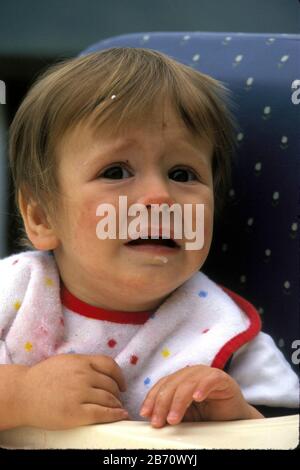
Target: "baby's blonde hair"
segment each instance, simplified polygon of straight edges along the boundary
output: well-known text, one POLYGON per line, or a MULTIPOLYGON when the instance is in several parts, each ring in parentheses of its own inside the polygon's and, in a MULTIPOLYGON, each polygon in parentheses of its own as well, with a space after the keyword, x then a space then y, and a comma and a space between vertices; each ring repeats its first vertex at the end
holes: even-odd
MULTIPOLYGON (((39 78, 29 91, 17 112, 10 128, 9 160, 14 184, 16 205, 19 210, 19 195, 22 194, 25 199, 31 198, 42 206, 50 215, 54 216, 59 203, 59 188, 57 176, 57 162, 56 147, 65 134, 78 124, 88 122, 96 129, 115 134, 120 130, 131 124, 141 125, 158 105, 168 99, 177 114, 194 135, 207 139, 213 144, 214 150, 212 164, 216 213, 220 212, 225 194, 230 184, 231 162, 235 140, 236 124, 230 109, 231 103, 227 88, 220 82, 185 65, 158 51, 140 48, 118 47, 66 60, 52 66, 39 78)), ((19 241, 19 245, 33 248, 22 227, 22 235, 19 241)))

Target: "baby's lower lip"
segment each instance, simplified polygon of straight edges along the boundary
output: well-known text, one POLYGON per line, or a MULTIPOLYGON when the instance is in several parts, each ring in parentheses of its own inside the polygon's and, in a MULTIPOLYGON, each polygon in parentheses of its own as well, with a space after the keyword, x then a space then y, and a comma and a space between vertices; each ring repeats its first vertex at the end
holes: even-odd
POLYGON ((180 248, 179 246, 173 247, 164 246, 164 245, 151 244, 147 244, 133 245, 129 244, 125 244, 124 246, 133 251, 157 254, 175 254, 179 252, 180 248))

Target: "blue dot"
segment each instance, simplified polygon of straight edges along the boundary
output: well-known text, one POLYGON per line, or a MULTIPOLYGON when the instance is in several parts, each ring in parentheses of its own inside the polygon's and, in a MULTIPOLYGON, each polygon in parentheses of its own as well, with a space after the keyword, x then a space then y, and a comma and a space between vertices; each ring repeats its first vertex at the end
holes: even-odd
POLYGON ((144 385, 149 385, 151 381, 151 380, 148 376, 144 381, 144 385))
POLYGON ((205 291, 202 290, 198 293, 199 297, 207 297, 208 293, 209 292, 205 291))
POLYGON ((154 313, 150 315, 150 318, 153 319, 155 318, 155 313, 154 313))

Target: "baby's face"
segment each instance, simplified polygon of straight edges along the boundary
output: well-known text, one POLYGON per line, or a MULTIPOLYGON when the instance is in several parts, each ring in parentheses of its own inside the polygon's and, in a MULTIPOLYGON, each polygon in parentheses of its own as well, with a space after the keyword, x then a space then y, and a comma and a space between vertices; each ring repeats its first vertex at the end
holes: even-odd
MULTIPOLYGON (((193 137, 175 113, 169 110, 165 117, 164 127, 158 116, 152 118, 146 126, 130 130, 111 139, 100 132, 96 137, 88 127, 79 126, 67 135, 58 148, 58 177, 64 195, 62 203, 57 231, 59 246, 54 251, 62 279, 71 292, 88 303, 110 309, 138 311, 154 309, 174 290, 201 268, 208 254, 212 237, 214 201, 211 162, 213 149, 211 144, 193 137), (117 238, 102 240, 97 237, 96 229, 101 217, 95 213, 99 204, 108 203, 115 207, 118 222, 120 196, 126 196, 128 209, 132 204, 139 203, 150 208, 152 204, 179 204, 183 210, 184 204, 204 204, 204 247, 199 250, 186 250, 185 245, 186 239, 178 240, 179 248, 152 247, 148 245, 135 247, 127 244, 128 240, 119 239, 117 225, 117 238)), ((195 220, 196 211, 193 209, 193 230, 196 226, 195 220)), ((128 216, 128 225, 134 217, 128 216)))

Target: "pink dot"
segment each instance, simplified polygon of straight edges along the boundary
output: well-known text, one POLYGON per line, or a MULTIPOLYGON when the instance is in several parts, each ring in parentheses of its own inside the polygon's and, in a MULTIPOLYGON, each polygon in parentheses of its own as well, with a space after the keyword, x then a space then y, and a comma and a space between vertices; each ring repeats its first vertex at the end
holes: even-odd
POLYGON ((201 332, 204 334, 208 332, 209 331, 208 327, 207 329, 205 329, 201 332))
POLYGON ((63 327, 64 325, 64 320, 61 316, 60 321, 60 323, 63 327))
POLYGON ((130 359, 130 363, 133 365, 137 365, 135 364, 137 363, 139 358, 137 356, 133 355, 132 355, 130 359))
POLYGON ((11 264, 14 265, 17 263, 18 263, 19 259, 16 260, 11 264))
POLYGON ((114 339, 110 339, 107 344, 109 344, 107 345, 111 348, 114 348, 115 347, 117 343, 114 339))

